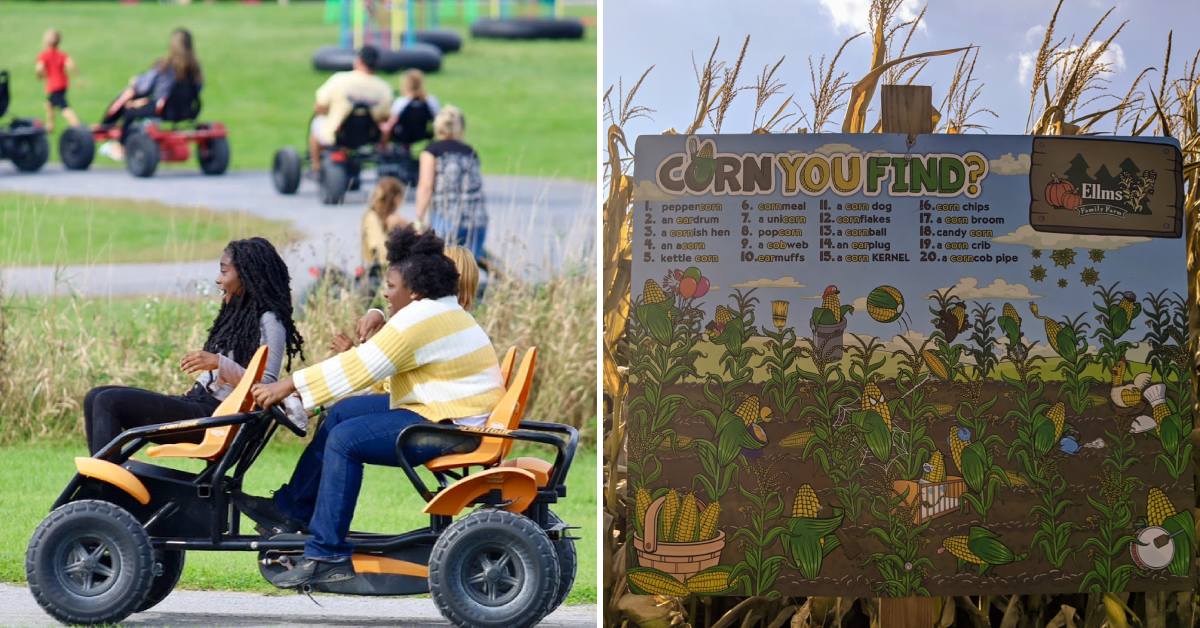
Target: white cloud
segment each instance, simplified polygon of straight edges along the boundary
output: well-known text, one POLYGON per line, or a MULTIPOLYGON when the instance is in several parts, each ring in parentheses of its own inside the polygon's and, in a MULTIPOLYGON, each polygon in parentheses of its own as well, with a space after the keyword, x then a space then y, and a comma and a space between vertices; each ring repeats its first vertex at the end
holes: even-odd
POLYGON ((1000 157, 1001 158, 989 160, 989 174, 1008 175, 1022 175, 1026 174, 1030 171, 1031 161, 1030 153, 1023 153, 1016 155, 1012 153, 1006 153, 1000 157))
POLYGON ((732 285, 733 288, 742 289, 760 288, 779 289, 800 289, 806 286, 799 283, 791 276, 783 276, 775 279, 762 278, 738 283, 732 285))
MULTIPOLYGON (((856 31, 868 31, 871 0, 819 0, 821 5, 828 11, 836 29, 846 27, 847 30, 856 31)), ((903 0, 896 13, 896 17, 903 22, 914 19, 919 12, 917 0, 903 0)), ((925 29, 925 23, 923 19, 920 29, 925 29)))
POLYGON ((680 198, 664 191, 653 182, 648 180, 643 180, 638 183, 634 190, 633 199, 634 202, 645 201, 668 201, 680 198))
POLYGON ((952 288, 954 295, 964 300, 1001 299, 1016 300, 1031 300, 1040 298, 1040 295, 1030 293, 1029 288, 1022 284, 1012 284, 1001 278, 997 278, 984 287, 980 287, 977 279, 973 277, 962 277, 952 288))
MULTIPOLYGON (((1111 42, 1100 56, 1098 64, 1101 70, 1100 76, 1122 71, 1127 67, 1123 49, 1117 42, 1111 42)), ((1027 84, 1031 78, 1037 53, 1036 49, 1019 53, 1017 78, 1020 83, 1027 84)), ((1060 52, 1057 65, 1060 70, 1064 69, 1071 56, 1065 53, 1079 50, 1079 45, 1064 48, 1060 52)), ((1088 53, 1095 51, 1101 44, 1097 41, 1091 41, 1088 46, 1088 53)), ((1030 29, 1026 34, 1027 42, 1034 29, 1041 29, 1040 25, 1030 29)), ((1040 37, 1040 32, 1036 34, 1040 37)))
POLYGON ((861 149, 846 143, 829 143, 815 148, 812 152, 814 153, 827 155, 835 153, 859 153, 863 152, 861 149))
POLYGON ((1150 242, 1150 238, 1131 236, 1103 236, 1056 233, 1035 231, 1030 225, 1022 225, 1016 231, 994 238, 993 242, 1028 246, 1032 248, 1047 249, 1059 249, 1066 248, 1115 250, 1139 243, 1150 242))
POLYGON ((1024 39, 1026 43, 1040 42, 1045 32, 1045 26, 1041 24, 1037 24, 1027 29, 1024 35, 1024 39))
POLYGON ((867 304, 867 298, 864 296, 856 299, 852 302, 852 304, 856 311, 865 311, 867 304))

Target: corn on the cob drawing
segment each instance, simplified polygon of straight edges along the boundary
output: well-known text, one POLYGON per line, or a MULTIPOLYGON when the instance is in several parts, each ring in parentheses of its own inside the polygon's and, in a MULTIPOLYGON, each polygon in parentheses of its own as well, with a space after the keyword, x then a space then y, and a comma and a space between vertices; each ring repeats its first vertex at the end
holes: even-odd
POLYGON ((647 279, 644 284, 643 295, 643 302, 649 304, 658 304, 666 301, 666 295, 658 284, 652 279, 647 279))
POLYGON ((836 286, 830 285, 824 291, 822 297, 822 307, 830 311, 833 316, 834 323, 840 322, 842 317, 840 299, 839 295, 840 293, 836 286))
POLYGON ((875 382, 870 382, 865 386, 861 401, 862 409, 875 411, 882 417, 889 430, 891 429, 891 420, 890 411, 886 401, 883 396, 882 392, 875 382))
POLYGON ((1055 429, 1054 441, 1057 442, 1061 437, 1064 429, 1065 421, 1065 404, 1062 402, 1057 402, 1052 406, 1047 415, 1053 423, 1055 429))
POLYGON ((1021 321, 1021 318, 1015 307, 1010 303, 1005 303, 1002 308, 1002 315, 1011 318, 1019 325, 1021 321))
POLYGON ((818 498, 810 484, 804 483, 798 490, 793 504, 792 517, 807 518, 816 518, 821 506, 818 498))
POLYGON ((689 590, 682 583, 663 572, 656 569, 640 568, 633 568, 628 571, 628 580, 638 589, 646 594, 682 597, 689 594, 689 590))
POLYGON ((635 499, 635 520, 640 525, 644 525, 644 523, 651 500, 649 491, 643 487, 638 489, 635 499))
POLYGON ((742 420, 745 425, 749 425, 759 419, 760 407, 760 399, 755 395, 751 394, 746 396, 739 405, 734 413, 742 420))
POLYGON ((714 321, 719 325, 723 325, 726 324, 734 318, 734 312, 727 307, 719 304, 716 309, 714 321))
POLYGON ((945 481, 946 477, 946 471, 944 457, 940 450, 935 449, 930 456, 930 460, 923 465, 924 472, 922 479, 931 483, 939 483, 945 481))
POLYGON ((1150 526, 1161 526, 1166 519, 1176 514, 1174 506, 1160 488, 1156 487, 1150 487, 1147 499, 1147 521, 1150 526))
POLYGON ((949 432, 949 440, 952 456, 956 467, 961 470, 961 457, 963 449, 969 444, 971 437, 970 429, 956 426, 951 426, 949 432))
POLYGON ((971 526, 968 535, 956 535, 948 537, 943 540, 942 547, 953 555, 961 562, 977 566, 980 574, 984 574, 994 566, 1003 565, 1025 559, 1027 554, 1015 555, 1009 547, 1002 542, 996 534, 986 528, 978 526, 971 526))
POLYGON ((705 507, 700 517, 698 540, 702 541, 711 539, 717 537, 717 527, 720 510, 720 506, 719 502, 713 501, 705 507))
POLYGON ((867 311, 870 317, 879 323, 890 323, 899 318, 903 312, 904 306, 904 298, 898 289, 889 285, 884 285, 876 288, 869 293, 867 299, 867 311))
POLYGON ((714 157, 714 144, 711 142, 703 142, 698 152, 698 157, 710 159, 714 157))
POLYGON ((970 550, 968 546, 968 537, 965 535, 954 535, 943 540, 942 546, 958 559, 971 564, 978 565, 982 565, 986 562, 970 550))
POLYGON ((926 349, 922 354, 924 361, 934 375, 940 379, 945 380, 949 380, 950 376, 949 369, 945 362, 935 353, 931 350, 926 349))
POLYGON ((810 430, 799 430, 788 435, 780 441, 780 446, 787 448, 791 448, 804 447, 814 435, 814 432, 810 430))
POLYGON ((722 592, 729 588, 732 568, 728 566, 717 566, 702 571, 687 579, 685 588, 694 593, 709 594, 722 592))
POLYGON ((661 527, 660 534, 660 538, 668 541, 673 537, 676 524, 678 520, 680 507, 680 498, 678 493, 674 488, 668 491, 659 515, 659 520, 661 527))
POLYGON ((681 500, 680 511, 673 536, 669 541, 683 543, 694 542, 698 540, 698 528, 699 510, 694 493, 689 493, 681 500))

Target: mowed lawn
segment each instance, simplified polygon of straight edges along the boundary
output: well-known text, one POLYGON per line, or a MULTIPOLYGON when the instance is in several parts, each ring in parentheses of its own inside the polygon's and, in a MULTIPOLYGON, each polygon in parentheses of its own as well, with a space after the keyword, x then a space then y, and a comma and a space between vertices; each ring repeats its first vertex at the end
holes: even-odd
MULTIPOLYGON (((62 47, 78 65, 68 93, 70 103, 85 122, 95 122, 127 81, 165 53, 169 32, 177 26, 192 30, 205 75, 202 120, 224 121, 231 133, 232 168, 269 170, 272 152, 284 145, 303 145, 315 90, 328 75, 311 69, 311 55, 317 48, 338 43, 339 25, 324 23, 325 2, 294 2, 290 5, 197 2, 189 6, 151 2, 129 5, 112 2, 0 2, 0 23, 6 36, 0 50, 0 67, 12 73, 12 101, 9 116, 40 117, 44 114, 44 85, 36 80, 33 68, 45 28, 53 27, 63 31, 62 47)), ((466 40, 461 51, 444 56, 441 72, 429 76, 428 89, 443 102, 460 106, 467 120, 467 139, 480 153, 485 173, 594 179, 596 163, 596 28, 589 27, 584 40, 529 42, 471 39, 461 18, 440 25, 459 30, 466 40)), ((594 7, 571 7, 572 11, 594 17, 594 7)), ((115 166, 114 162, 97 156, 98 166, 115 166)), ((57 128, 51 160, 57 161, 57 128)), ((398 75, 386 78, 396 86, 398 75)))
MULTIPOLYGON (((74 473, 73 457, 87 454, 81 438, 79 443, 30 444, 0 447, 0 459, 5 460, 5 470, 0 475, 0 490, 4 503, 4 521, 0 526, 0 582, 25 582, 24 555, 32 532, 48 512, 50 506, 74 473)), ((596 533, 595 452, 581 447, 568 476, 568 497, 552 508, 565 522, 582 527, 575 532, 579 563, 577 581, 566 603, 596 603, 596 533)), ((376 532, 400 532, 427 525, 429 519, 420 513, 424 504, 398 469, 368 466, 352 529, 376 532)), ((289 593, 279 591, 263 580, 257 569, 254 552, 193 552, 188 553, 180 588, 289 593)), ((301 443, 291 436, 278 435, 246 477, 246 491, 252 494, 267 495, 286 481, 301 451, 301 443)), ((551 450, 532 450, 521 453, 553 459, 551 450)), ((200 466, 194 461, 185 461, 177 466, 194 470, 200 466)), ((249 521, 244 519, 243 530, 253 530, 249 521)))
POLYGON ((215 211, 201 208, 174 207, 152 202, 70 197, 52 197, 0 192, 0 266, 63 264, 90 264, 218 259, 228 241, 251 234, 264 236, 281 248, 301 236, 285 222, 267 220, 242 212, 215 211))

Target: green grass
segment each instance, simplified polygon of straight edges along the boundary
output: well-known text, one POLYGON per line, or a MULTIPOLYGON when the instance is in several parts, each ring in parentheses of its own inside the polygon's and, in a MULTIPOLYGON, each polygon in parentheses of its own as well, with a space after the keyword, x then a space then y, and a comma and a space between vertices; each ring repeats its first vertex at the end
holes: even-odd
POLYGON ((153 202, 121 201, 104 199, 48 197, 0 192, 0 266, 52 264, 86 264, 217 259, 228 242, 245 234, 262 235, 281 248, 300 236, 284 222, 265 220, 243 212, 221 212, 200 208, 173 207, 153 202))
MULTIPOLYGON (((5 472, 0 475, 0 495, 4 495, 4 522, 0 527, 0 582, 25 582, 24 561, 25 549, 35 527, 46 515, 50 505, 74 473, 72 457, 87 454, 81 440, 77 443, 45 443, 0 447, 0 457, 5 463, 5 472)), ((568 478, 568 497, 553 508, 567 523, 583 527, 576 532, 579 563, 576 583, 568 599, 569 604, 596 603, 596 533, 595 452, 581 449, 575 460, 568 478)), ((401 532, 427 524, 428 519, 420 513, 423 503, 398 469, 368 465, 353 523, 353 529, 380 532, 401 532)), ((188 553, 180 588, 268 592, 280 592, 264 581, 258 572, 253 552, 195 552, 188 553)), ((246 478, 246 491, 264 496, 286 481, 302 448, 293 437, 278 437, 256 463, 246 478)), ((183 461, 180 467, 198 469, 197 461, 183 461)), ((252 530, 247 519, 243 529, 252 530)), ((535 450, 532 455, 550 456, 535 450)))
MULTIPOLYGON (((323 23, 324 2, 296 2, 289 5, 196 2, 190 6, 144 2, 134 6, 89 2, 7 3, 0 4, 0 22, 8 35, 0 49, 0 66, 13 74, 10 116, 41 117, 44 112, 44 88, 32 70, 45 28, 56 27, 63 33, 62 49, 73 57, 78 68, 68 91, 69 102, 85 122, 94 122, 127 81, 164 53, 170 30, 181 26, 191 29, 206 78, 201 119, 223 121, 230 129, 234 169, 269 169, 272 152, 283 145, 303 145, 314 92, 327 75, 312 70, 311 55, 318 47, 338 42, 338 25, 323 23)), ((595 176, 596 29, 588 28, 584 41, 514 42, 465 38, 462 51, 444 56, 441 72, 429 76, 428 89, 442 101, 462 107, 468 123, 467 139, 480 153, 485 173, 554 176, 590 180, 595 176)), ((467 32, 462 22, 441 25, 467 32)), ((594 8, 580 8, 583 13, 594 16, 594 8)))

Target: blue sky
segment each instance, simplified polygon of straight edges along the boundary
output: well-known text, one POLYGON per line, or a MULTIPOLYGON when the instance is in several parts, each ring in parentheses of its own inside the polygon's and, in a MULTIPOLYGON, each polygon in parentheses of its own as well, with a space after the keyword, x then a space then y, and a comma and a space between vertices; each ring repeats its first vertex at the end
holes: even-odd
MULTIPOLYGON (((809 87, 808 56, 832 55, 845 37, 866 29, 868 0, 605 0, 603 11, 603 87, 624 79, 627 89, 650 64, 656 65, 639 94, 638 102, 656 110, 650 120, 638 120, 625 129, 629 138, 687 126, 693 111, 696 90, 691 56, 705 57, 719 35, 722 45, 719 58, 733 59, 744 35, 752 36, 742 80, 748 84, 763 66, 787 56, 778 76, 788 85, 784 91, 806 101, 809 87)), ((1024 133, 1029 97, 1028 63, 1022 72, 1022 57, 1036 52, 1055 3, 1044 0, 965 1, 931 0, 921 30, 915 34, 909 51, 931 50, 973 44, 981 47, 975 75, 985 83, 980 101, 1000 116, 983 116, 975 120, 987 124, 991 133, 1024 133)), ((1059 17, 1055 35, 1082 37, 1109 6, 1116 6, 1100 35, 1107 35, 1124 20, 1129 20, 1110 54, 1112 87, 1121 95, 1142 68, 1161 65, 1168 29, 1175 27, 1173 71, 1192 57, 1200 43, 1195 26, 1200 23, 1200 0, 1171 0, 1100 2, 1093 0, 1068 0, 1059 17)), ((933 58, 917 82, 933 85, 935 106, 940 103, 954 67, 954 56, 933 58)), ((871 49, 865 36, 854 42, 842 56, 841 66, 854 81, 866 72, 871 49)), ((753 101, 748 92, 731 108, 724 132, 749 132, 753 101)), ((906 2, 902 9, 910 15, 919 10, 920 2, 906 2)), ((833 118, 840 128, 840 113, 833 118)))

